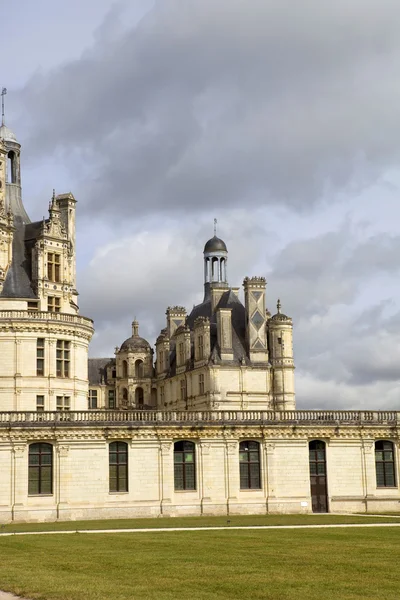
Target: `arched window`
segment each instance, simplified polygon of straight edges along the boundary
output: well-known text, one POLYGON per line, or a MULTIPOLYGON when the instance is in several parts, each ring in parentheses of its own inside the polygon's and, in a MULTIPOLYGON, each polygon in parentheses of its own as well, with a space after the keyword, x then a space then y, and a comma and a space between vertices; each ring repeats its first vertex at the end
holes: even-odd
POLYGON ((128 390, 125 388, 123 388, 122 391, 122 401, 125 406, 128 402, 128 390))
POLYGON ((16 176, 15 155, 14 151, 9 151, 8 155, 7 174, 7 182, 10 183, 15 183, 16 181, 16 176))
POLYGON ((51 495, 53 492, 53 445, 46 443, 34 443, 29 446, 28 475, 28 495, 51 495))
POLYGON ((122 365, 122 376, 123 378, 127 378, 128 376, 128 364, 126 360, 123 360, 122 365))
POLYGON ((112 442, 109 446, 109 488, 110 492, 128 492, 128 445, 124 442, 112 442))
POLYGON ((377 487, 395 487, 396 485, 395 469, 394 450, 394 446, 391 441, 383 440, 375 442, 375 454, 376 476, 377 487))
POLYGON ((240 478, 240 489, 261 489, 260 464, 260 446, 258 442, 254 441, 242 441, 239 446, 240 478))
POLYGON ((309 441, 309 461, 310 481, 312 505, 313 512, 321 513, 328 511, 327 485, 326 474, 326 445, 324 441, 318 440, 309 441))
POLYGON ((144 402, 144 393, 143 388, 139 387, 135 389, 135 401, 136 407, 140 409, 143 408, 144 402))
POLYGON ((144 365, 142 360, 138 359, 135 363, 135 377, 138 378, 143 378, 144 374, 144 365))
POLYGON ((175 490, 196 490, 195 458, 195 443, 188 441, 180 441, 174 443, 174 484, 175 490))

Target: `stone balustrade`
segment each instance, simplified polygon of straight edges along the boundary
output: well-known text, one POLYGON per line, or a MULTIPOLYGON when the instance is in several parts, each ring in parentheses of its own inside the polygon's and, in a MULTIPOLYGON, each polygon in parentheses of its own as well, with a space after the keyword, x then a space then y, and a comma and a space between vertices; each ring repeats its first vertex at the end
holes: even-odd
POLYGON ((8 310, 10 311, 0 311, 0 321, 5 319, 14 320, 29 320, 30 322, 39 321, 53 321, 67 323, 84 326, 92 328, 94 322, 90 319, 82 316, 63 313, 59 313, 40 311, 8 310))
POLYGON ((0 427, 22 427, 49 425, 75 426, 116 425, 132 425, 138 426, 155 425, 236 425, 259 425, 278 426, 283 424, 295 426, 300 425, 332 425, 336 426, 357 425, 395 425, 400 424, 400 411, 335 411, 313 410, 279 411, 256 411, 252 410, 236 411, 174 411, 130 410, 115 411, 105 410, 91 410, 89 411, 61 411, 29 412, 25 411, 7 412, 0 412, 0 427))

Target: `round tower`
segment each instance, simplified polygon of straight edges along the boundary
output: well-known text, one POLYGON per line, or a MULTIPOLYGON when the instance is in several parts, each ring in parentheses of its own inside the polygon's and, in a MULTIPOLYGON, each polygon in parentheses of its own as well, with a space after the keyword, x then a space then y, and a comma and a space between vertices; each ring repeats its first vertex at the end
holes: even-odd
POLYGON ((268 335, 270 353, 269 355, 272 368, 272 387, 273 407, 277 410, 295 410, 294 370, 293 345, 293 326, 292 319, 281 312, 281 303, 278 299, 277 306, 277 313, 267 321, 268 335))

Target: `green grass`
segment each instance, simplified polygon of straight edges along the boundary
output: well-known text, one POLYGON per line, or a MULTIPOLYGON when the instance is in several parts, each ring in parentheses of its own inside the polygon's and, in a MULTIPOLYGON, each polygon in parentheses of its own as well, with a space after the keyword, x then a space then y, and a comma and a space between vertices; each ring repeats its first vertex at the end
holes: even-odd
POLYGON ((17 536, 0 538, 0 588, 37 600, 241 600, 245 598, 262 600, 398 600, 400 593, 400 573, 397 567, 400 560, 400 533, 398 528, 377 528, 346 529, 264 530, 147 533, 83 534, 40 536, 17 536))
MULTIPOLYGON (((103 520, 69 521, 38 523, 16 523, 4 524, 0 526, 0 533, 32 531, 50 531, 106 529, 160 528, 183 527, 229 526, 296 525, 328 524, 349 523, 381 523, 385 522, 392 523, 396 521, 393 517, 355 516, 350 515, 310 514, 295 514, 293 515, 253 515, 221 517, 205 516, 200 517, 158 518, 150 518, 103 520)), ((400 523, 400 514, 397 514, 398 519, 400 523)))

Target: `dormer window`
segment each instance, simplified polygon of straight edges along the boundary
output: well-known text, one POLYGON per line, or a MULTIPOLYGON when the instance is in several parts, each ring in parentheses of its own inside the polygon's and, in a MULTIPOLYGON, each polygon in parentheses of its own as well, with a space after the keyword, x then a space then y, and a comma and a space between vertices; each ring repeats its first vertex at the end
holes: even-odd
POLYGON ((60 282, 60 254, 52 253, 47 253, 47 276, 50 281, 60 282))

